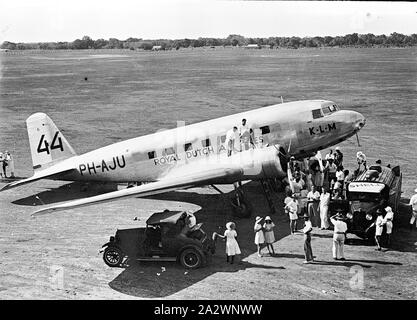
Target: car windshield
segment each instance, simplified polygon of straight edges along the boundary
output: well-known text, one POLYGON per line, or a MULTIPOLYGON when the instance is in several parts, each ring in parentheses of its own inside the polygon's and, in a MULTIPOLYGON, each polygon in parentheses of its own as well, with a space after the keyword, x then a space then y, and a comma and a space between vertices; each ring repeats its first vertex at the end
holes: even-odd
POLYGON ((382 201, 382 195, 379 193, 374 193, 354 192, 349 192, 348 196, 348 200, 351 201, 373 202, 379 202, 381 199, 382 201))

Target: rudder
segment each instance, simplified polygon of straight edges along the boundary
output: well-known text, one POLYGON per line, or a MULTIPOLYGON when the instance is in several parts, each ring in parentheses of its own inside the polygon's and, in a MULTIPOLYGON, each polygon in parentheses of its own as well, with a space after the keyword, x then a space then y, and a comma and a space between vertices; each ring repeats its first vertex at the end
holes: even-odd
POLYGON ((36 171, 44 169, 61 161, 76 155, 75 152, 63 135, 50 118, 45 113, 36 113, 27 118, 26 122, 30 146, 33 165, 33 169, 36 171))

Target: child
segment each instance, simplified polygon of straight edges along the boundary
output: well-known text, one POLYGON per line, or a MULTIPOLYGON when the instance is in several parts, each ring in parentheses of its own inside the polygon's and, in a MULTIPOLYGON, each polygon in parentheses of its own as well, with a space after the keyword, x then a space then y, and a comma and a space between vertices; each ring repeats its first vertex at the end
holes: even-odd
POLYGON ((227 258, 226 261, 228 264, 229 260, 229 256, 230 258, 230 263, 233 264, 234 262, 234 256, 237 254, 241 254, 241 253, 237 240, 237 233, 235 229, 236 227, 234 222, 228 222, 226 225, 226 231, 225 231, 223 236, 221 235, 217 235, 220 237, 224 239, 225 237, 226 241, 226 254, 227 258))
POLYGON ((375 240, 377 247, 375 250, 381 251, 381 245, 380 247, 381 242, 381 238, 383 230, 383 226, 384 222, 382 210, 381 209, 377 209, 376 213, 378 214, 376 221, 375 221, 364 231, 366 232, 371 228, 374 226, 375 226, 375 240))
POLYGON ((261 252, 261 245, 265 242, 263 228, 261 224, 259 223, 261 222, 263 218, 259 216, 258 215, 255 219, 254 231, 255 233, 255 239, 254 241, 257 246, 258 257, 262 257, 261 252))
POLYGON ((264 236, 266 245, 270 254, 271 255, 275 255, 273 244, 275 241, 274 233, 273 229, 275 226, 275 224, 274 224, 269 216, 268 215, 265 219, 265 222, 263 226, 264 230, 264 236))

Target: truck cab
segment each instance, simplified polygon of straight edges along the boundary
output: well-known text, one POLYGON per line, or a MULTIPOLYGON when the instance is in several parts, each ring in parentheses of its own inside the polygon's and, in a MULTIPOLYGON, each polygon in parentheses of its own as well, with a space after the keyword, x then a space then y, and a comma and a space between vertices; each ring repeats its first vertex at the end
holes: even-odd
POLYGON ((375 221, 377 217, 376 210, 379 208, 383 209, 387 206, 391 206, 394 212, 398 212, 398 207, 401 194, 402 175, 399 166, 392 168, 377 166, 379 167, 371 167, 357 176, 354 180, 347 185, 346 192, 346 199, 349 203, 350 210, 346 216, 348 227, 348 232, 355 234, 363 238, 373 238, 374 232, 374 228, 368 229, 371 224, 375 221))

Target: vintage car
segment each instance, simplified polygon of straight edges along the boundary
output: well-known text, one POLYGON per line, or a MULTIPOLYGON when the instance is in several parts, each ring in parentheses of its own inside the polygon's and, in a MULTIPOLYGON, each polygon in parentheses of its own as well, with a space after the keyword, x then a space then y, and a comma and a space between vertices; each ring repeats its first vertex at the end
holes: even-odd
POLYGON ((349 209, 346 215, 348 228, 348 232, 364 238, 373 239, 375 232, 375 228, 369 228, 376 219, 377 215, 375 211, 379 208, 383 209, 387 206, 391 206, 394 212, 397 212, 400 200, 401 194, 402 175, 399 166, 392 168, 378 166, 377 168, 371 167, 362 173, 347 185, 346 196, 346 200, 349 205, 349 209))
POLYGON ((197 224, 190 228, 186 225, 186 220, 188 213, 184 211, 166 211, 152 214, 146 222, 146 228, 140 228, 117 230, 115 236, 110 236, 110 241, 101 247, 104 248, 103 259, 106 264, 111 267, 123 266, 128 259, 143 261, 178 261, 186 268, 194 269, 206 264, 210 254, 214 254, 215 250, 215 243, 212 236, 210 238, 201 228, 202 223, 197 224))

